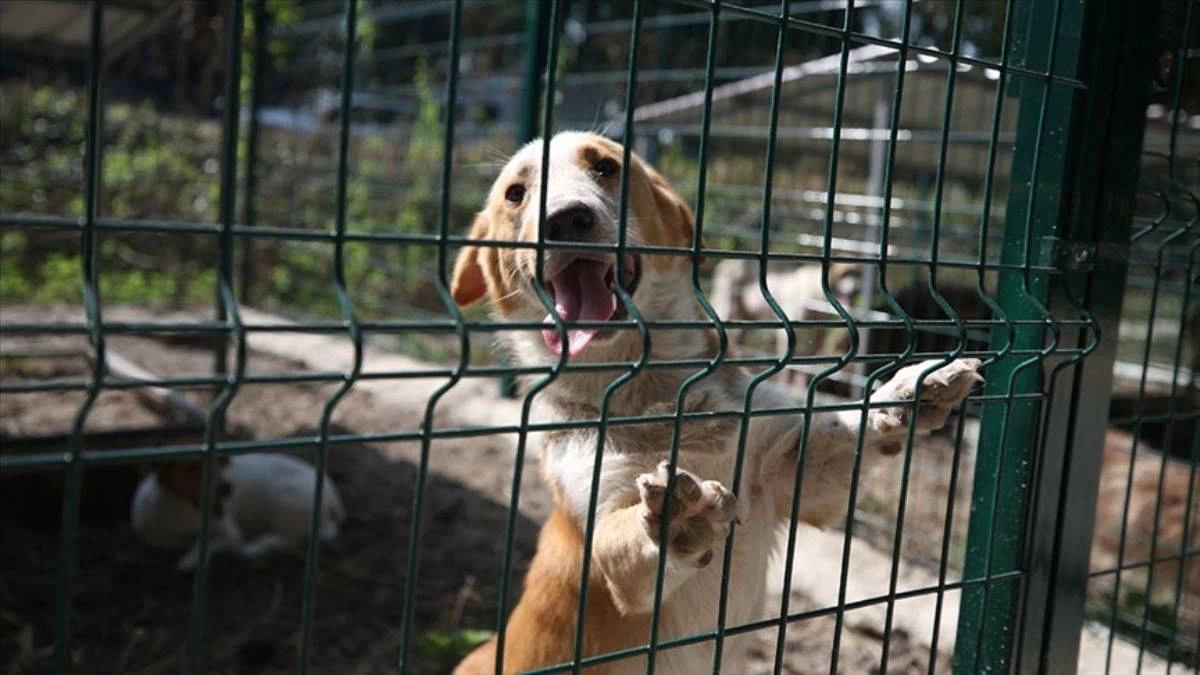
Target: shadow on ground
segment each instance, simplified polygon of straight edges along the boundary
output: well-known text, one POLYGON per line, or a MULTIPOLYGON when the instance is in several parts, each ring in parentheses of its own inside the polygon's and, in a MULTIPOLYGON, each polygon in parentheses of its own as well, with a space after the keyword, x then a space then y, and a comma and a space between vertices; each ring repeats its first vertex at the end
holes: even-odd
MULTIPOLYGON (((401 610, 408 587, 406 571, 416 467, 411 461, 363 444, 340 444, 330 449, 328 471, 340 490, 350 515, 339 540, 322 548, 310 658, 313 672, 366 673, 395 671, 398 657, 401 610)), ((79 535, 73 626, 73 656, 77 672, 179 672, 185 664, 194 577, 174 570, 177 553, 153 551, 140 544, 124 516, 85 512, 79 535)), ((427 477, 415 611, 413 654, 417 673, 444 673, 465 647, 461 641, 475 629, 494 629, 508 505, 431 471, 427 477)), ((304 557, 280 553, 256 563, 221 555, 213 559, 205 606, 204 673, 294 672, 299 654, 304 557)), ((51 665, 59 536, 56 518, 37 517, 36 508, 15 508, 10 497, 0 517, 0 639, 6 672, 40 672, 51 665)), ((519 515, 514 540, 514 599, 534 546, 537 524, 519 515)), ((100 473, 86 484, 95 491, 104 480, 100 473)), ((298 435, 316 436, 310 429, 298 435)))

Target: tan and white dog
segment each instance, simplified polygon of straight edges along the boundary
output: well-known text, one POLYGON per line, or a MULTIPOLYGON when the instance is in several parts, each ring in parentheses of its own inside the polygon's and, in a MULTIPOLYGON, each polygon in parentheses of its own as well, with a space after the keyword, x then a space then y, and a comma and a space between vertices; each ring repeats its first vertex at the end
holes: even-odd
MULTIPOLYGON (((734 521, 739 520, 731 564, 727 627, 769 617, 764 601, 768 558, 778 547, 778 528, 788 522, 797 475, 802 414, 752 416, 740 485, 733 485, 739 430, 738 416, 703 413, 740 411, 751 374, 727 365, 691 386, 681 409, 692 416, 682 424, 659 629, 663 641, 716 628, 725 542, 734 521)), ((482 244, 465 246, 458 257, 451 288, 456 303, 466 306, 488 297, 495 315, 502 320, 547 324, 543 331, 506 331, 499 338, 519 364, 544 366, 558 361, 565 350, 572 363, 632 363, 643 356, 643 340, 636 329, 602 326, 630 316, 614 292, 620 282, 646 322, 701 320, 703 315, 693 296, 687 256, 626 254, 619 281, 613 253, 548 249, 543 260, 545 288, 563 322, 587 324, 567 328, 564 344, 535 289, 537 254, 533 248, 492 247, 482 244)), ((541 173, 542 142, 536 141, 519 150, 501 172, 471 230, 471 239, 532 242, 537 240, 539 188, 546 181, 546 239, 552 242, 614 244, 618 234, 618 207, 622 172, 628 172, 627 243, 659 247, 690 248, 694 234, 691 212, 664 180, 635 156, 623 167, 622 146, 595 134, 567 132, 551 139, 547 176, 541 173)), ((648 641, 659 554, 659 537, 673 424, 660 421, 609 426, 603 446, 583 641, 585 657, 635 646, 648 641)), ((573 657, 584 539, 598 438, 596 427, 549 433, 542 454, 542 470, 556 497, 556 508, 542 530, 521 598, 508 620, 504 659, 505 674, 568 661, 573 657)), ((651 329, 650 359, 659 366, 642 370, 612 394, 609 418, 673 414, 682 383, 719 350, 712 330, 651 329), (679 367, 661 367, 662 362, 687 362, 679 367)), ((800 519, 822 525, 845 515, 860 418, 859 410, 815 412, 805 451, 800 519)), ((629 367, 567 371, 552 381, 536 398, 540 421, 597 419, 606 388, 629 367)), ((918 430, 937 429, 980 378, 978 360, 958 360, 926 377, 915 423, 918 430)), ((909 428, 913 405, 872 408, 863 445, 870 451, 897 452, 909 428)), ((712 670, 713 644, 707 641, 659 653, 657 672, 682 675, 712 670)), ((918 376, 936 362, 908 366, 872 395, 876 401, 911 401, 918 376)), ((495 673, 496 643, 492 640, 468 656, 455 671, 462 674, 495 673)), ((760 386, 752 397, 755 409, 796 407, 796 402, 768 386, 760 386)), ((633 657, 592 667, 588 672, 628 673, 645 671, 645 658, 633 657)), ((731 673, 753 636, 742 635, 726 641, 723 663, 731 673)))

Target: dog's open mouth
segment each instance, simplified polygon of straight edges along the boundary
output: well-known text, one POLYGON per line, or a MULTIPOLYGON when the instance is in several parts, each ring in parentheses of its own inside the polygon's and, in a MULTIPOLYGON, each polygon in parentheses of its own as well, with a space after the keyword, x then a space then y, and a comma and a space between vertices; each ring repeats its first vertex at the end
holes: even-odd
MULTIPOLYGON (((621 320, 627 316, 627 310, 616 294, 616 269, 613 261, 580 257, 571 261, 546 281, 546 289, 554 301, 556 313, 565 322, 600 322, 621 320)), ((603 331, 598 327, 571 327, 566 330, 570 356, 578 355, 596 336, 609 331, 603 331)), ((623 269, 623 287, 630 296, 635 292, 641 275, 640 256, 626 254, 623 269)), ((563 347, 558 331, 552 326, 541 331, 548 348, 555 354, 562 355, 563 347)), ((552 315, 547 315, 547 321, 553 321, 552 315)))

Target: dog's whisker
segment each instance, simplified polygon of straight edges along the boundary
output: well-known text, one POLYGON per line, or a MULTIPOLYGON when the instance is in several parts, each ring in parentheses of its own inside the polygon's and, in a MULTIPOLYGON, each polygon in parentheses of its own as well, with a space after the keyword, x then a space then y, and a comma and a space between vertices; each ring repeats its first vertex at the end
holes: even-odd
POLYGON ((485 151, 489 156, 492 162, 496 162, 501 166, 507 164, 511 158, 511 154, 505 152, 490 144, 486 144, 485 151))
POLYGON ((515 297, 521 294, 522 290, 518 288, 504 295, 498 297, 496 301, 504 301, 515 297))

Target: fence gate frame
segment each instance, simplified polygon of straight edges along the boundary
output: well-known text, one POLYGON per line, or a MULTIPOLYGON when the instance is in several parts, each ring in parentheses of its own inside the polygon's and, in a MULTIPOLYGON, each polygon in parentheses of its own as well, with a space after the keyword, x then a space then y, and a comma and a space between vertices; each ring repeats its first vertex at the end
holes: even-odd
MULTIPOLYGON (((1046 391, 1045 406, 1039 401, 1008 413, 1009 428, 996 443, 997 414, 983 416, 964 577, 991 575, 1021 566, 1025 573, 1010 589, 1012 602, 985 610, 977 598, 982 589, 964 590, 954 669, 956 673, 987 671, 1076 673, 1103 449, 1113 388, 1118 331, 1129 266, 1133 214, 1153 69, 1164 44, 1156 33, 1163 0, 1136 3, 1074 0, 1058 3, 1018 0, 1027 22, 1024 57, 1044 60, 1030 67, 1046 74, 1035 96, 1021 101, 1004 254, 1007 263, 1012 235, 1041 236, 1041 250, 1015 261, 1027 265, 1052 261, 1063 273, 1052 280, 1026 279, 1024 289, 1015 289, 1020 273, 1002 272, 998 296, 1002 308, 1023 319, 1038 318, 1036 303, 1077 314, 1092 326, 1059 332, 1048 312, 1046 326, 1017 327, 1016 341, 1026 347, 1041 348, 1047 326, 1067 345, 1084 351, 1082 355, 1056 362, 1047 360, 1017 384, 1017 391, 1039 391, 1046 391), (1088 87, 1071 101, 1072 91, 1050 92, 1031 126, 1030 98, 1039 100, 1061 64, 1088 87), (1022 158, 1022 148, 1035 147, 1029 136, 1061 124, 1061 134, 1053 146, 1022 158), (1031 197, 1017 186, 1027 184, 1041 159, 1044 171, 1061 171, 1061 180, 1033 181, 1039 190, 1031 197), (989 551, 982 561, 972 555, 986 539, 1001 548, 998 570, 989 551), (1044 42, 1057 29, 1058 48, 1044 42), (1029 197, 1030 209, 1012 199, 1029 197), (1028 493, 1020 487, 1028 479, 1028 493)), ((992 373, 988 391, 1005 371, 1003 361, 992 373)), ((1008 337, 995 334, 992 348, 1003 347, 1008 337)), ((1026 77, 1020 86, 1033 88, 1038 82, 1026 77)))

